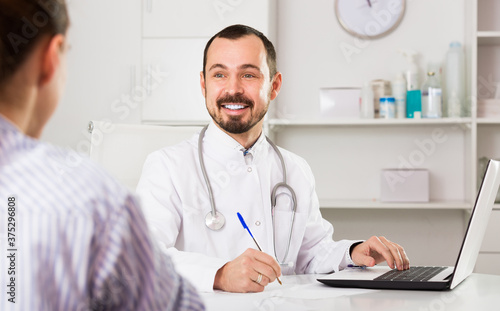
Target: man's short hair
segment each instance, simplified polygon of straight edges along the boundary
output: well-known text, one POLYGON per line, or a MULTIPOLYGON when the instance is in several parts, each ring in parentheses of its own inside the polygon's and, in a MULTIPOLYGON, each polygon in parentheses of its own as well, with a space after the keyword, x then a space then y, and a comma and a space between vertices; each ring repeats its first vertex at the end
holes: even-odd
POLYGON ((261 32, 251 27, 245 25, 237 24, 225 28, 213 36, 207 43, 204 50, 203 67, 203 76, 205 77, 206 72, 207 54, 209 48, 215 38, 223 38, 227 39, 234 40, 250 35, 254 35, 261 39, 266 51, 266 58, 270 73, 270 79, 274 79, 273 78, 277 72, 276 57, 276 52, 274 47, 271 41, 261 32))
POLYGON ((11 77, 22 64, 41 38, 46 35, 53 36, 57 34, 65 34, 69 24, 69 19, 65 0, 0 0, 0 89, 5 83, 11 77))

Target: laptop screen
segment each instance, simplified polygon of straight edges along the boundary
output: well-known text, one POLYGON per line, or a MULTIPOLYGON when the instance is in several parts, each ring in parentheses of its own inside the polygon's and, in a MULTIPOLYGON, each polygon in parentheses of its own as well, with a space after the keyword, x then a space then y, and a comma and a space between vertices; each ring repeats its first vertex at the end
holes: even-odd
POLYGON ((486 172, 481 184, 469 222, 467 229, 456 264, 450 287, 452 289, 456 286, 472 273, 474 268, 491 213, 492 208, 500 185, 500 161, 490 160, 487 166, 486 172))

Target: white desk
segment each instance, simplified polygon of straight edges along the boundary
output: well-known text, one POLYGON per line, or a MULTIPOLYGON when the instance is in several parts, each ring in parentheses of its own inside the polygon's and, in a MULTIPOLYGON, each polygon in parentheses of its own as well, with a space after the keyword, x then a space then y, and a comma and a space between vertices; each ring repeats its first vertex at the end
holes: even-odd
POLYGON ((479 274, 472 274, 461 284, 453 290, 440 292, 428 291, 367 290, 363 289, 345 289, 329 287, 316 281, 317 275, 283 276, 282 280, 284 285, 274 284, 269 285, 263 293, 250 293, 246 294, 228 293, 217 291, 213 293, 206 293, 200 294, 205 302, 208 311, 231 310, 237 311, 256 310, 263 311, 284 310, 288 311, 301 310, 363 310, 378 311, 403 310, 434 311, 451 310, 455 311, 486 310, 500 310, 500 276, 479 274))

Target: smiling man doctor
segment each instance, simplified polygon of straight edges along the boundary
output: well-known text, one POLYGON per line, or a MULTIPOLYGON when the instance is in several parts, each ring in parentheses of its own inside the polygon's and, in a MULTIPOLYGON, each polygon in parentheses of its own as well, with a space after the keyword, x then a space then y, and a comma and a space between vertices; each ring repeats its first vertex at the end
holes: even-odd
POLYGON ((409 260, 401 246, 382 237, 374 236, 365 241, 332 241, 333 227, 321 215, 312 172, 305 160, 283 148, 277 148, 263 135, 263 119, 271 101, 277 97, 282 83, 282 74, 276 70, 276 53, 272 44, 261 32, 243 25, 233 25, 224 29, 209 40, 205 48, 203 70, 200 74, 201 89, 206 101, 206 107, 213 120, 199 135, 177 145, 165 148, 148 155, 137 190, 142 200, 145 214, 153 233, 174 261, 178 270, 202 291, 217 289, 233 292, 258 292, 282 274, 327 273, 340 270, 351 264, 371 266, 386 260, 391 268, 404 269, 409 268, 409 260), (239 222, 237 212, 241 213, 263 251, 256 250, 254 242, 239 222), (212 221, 213 209, 216 209, 218 224, 212 221), (276 198, 275 208, 271 203, 271 197, 276 198))

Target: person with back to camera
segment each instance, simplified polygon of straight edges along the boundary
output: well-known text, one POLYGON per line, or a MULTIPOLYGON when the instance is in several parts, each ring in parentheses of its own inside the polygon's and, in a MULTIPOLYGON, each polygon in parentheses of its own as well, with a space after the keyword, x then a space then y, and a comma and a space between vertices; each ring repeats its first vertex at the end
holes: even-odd
POLYGON ((409 269, 409 259, 401 246, 382 237, 374 236, 365 241, 332 241, 333 226, 321 217, 312 171, 305 160, 286 150, 277 147, 263 135, 263 120, 271 101, 277 97, 282 83, 282 75, 276 68, 276 53, 272 43, 259 31, 245 25, 233 25, 224 29, 212 37, 205 46, 203 68, 200 74, 201 90, 206 102, 206 107, 212 119, 209 125, 191 139, 174 146, 164 148, 149 155, 144 165, 137 191, 141 198, 146 217, 154 234, 166 253, 171 255, 180 273, 193 281, 200 291, 211 291, 215 289, 233 292, 259 292, 282 274, 327 273, 343 269, 349 265, 361 265, 372 266, 386 260, 390 268, 409 269), (239 211, 263 251, 256 250, 254 242, 243 228, 237 216, 239 211))
POLYGON ((87 159, 79 158, 76 166, 69 152, 38 141, 43 129, 56 107, 64 85, 67 47, 66 34, 69 22, 64 0, 0 0, 0 218, 2 222, 0 236, 2 252, 8 250, 8 256, 1 255, 0 264, 2 269, 0 310, 204 310, 203 304, 192 285, 177 274, 169 258, 160 254, 149 234, 147 224, 134 196, 101 169, 87 159))

